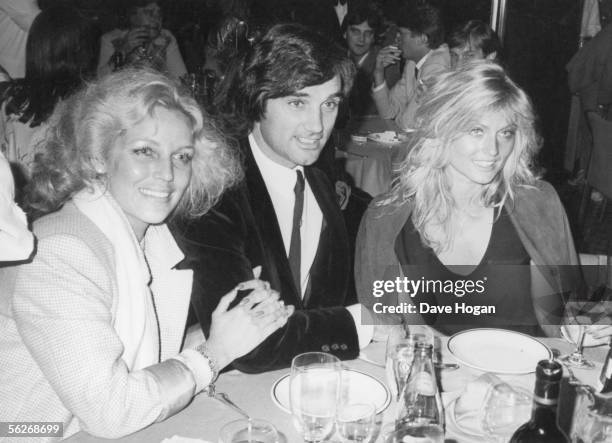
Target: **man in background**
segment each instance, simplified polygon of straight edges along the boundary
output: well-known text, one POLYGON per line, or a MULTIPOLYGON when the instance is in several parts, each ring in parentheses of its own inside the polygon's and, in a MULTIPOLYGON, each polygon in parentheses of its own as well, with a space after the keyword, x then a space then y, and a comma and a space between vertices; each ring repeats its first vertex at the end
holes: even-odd
POLYGON ((397 21, 398 29, 398 45, 390 45, 380 50, 377 56, 374 77, 373 96, 380 116, 386 119, 393 119, 401 130, 410 129, 414 123, 416 107, 423 88, 427 85, 429 79, 450 69, 450 56, 448 47, 444 42, 444 32, 441 14, 439 9, 430 3, 424 1, 404 3, 398 12, 397 21), (401 79, 390 89, 385 80, 385 68, 400 61, 400 57, 406 61, 401 79))
MULTIPOLYGON (((344 20, 344 36, 348 48, 349 56, 357 68, 357 71, 349 98, 349 106, 351 117, 377 114, 376 106, 372 97, 371 90, 377 55, 380 48, 376 45, 376 41, 380 39, 384 30, 383 19, 381 12, 376 6, 366 1, 354 1, 344 20)), ((384 75, 385 81, 389 88, 393 87, 400 77, 399 64, 395 63, 384 67, 384 75)))

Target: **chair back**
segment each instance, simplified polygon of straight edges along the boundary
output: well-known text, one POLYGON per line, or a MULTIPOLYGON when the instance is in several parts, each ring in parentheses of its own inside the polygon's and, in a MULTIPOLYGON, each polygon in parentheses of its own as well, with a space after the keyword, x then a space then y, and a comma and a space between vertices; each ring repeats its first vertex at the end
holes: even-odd
POLYGON ((587 114, 593 137, 593 144, 591 156, 586 178, 588 184, 602 193, 607 199, 612 199, 612 122, 604 119, 596 112, 588 112, 587 114))

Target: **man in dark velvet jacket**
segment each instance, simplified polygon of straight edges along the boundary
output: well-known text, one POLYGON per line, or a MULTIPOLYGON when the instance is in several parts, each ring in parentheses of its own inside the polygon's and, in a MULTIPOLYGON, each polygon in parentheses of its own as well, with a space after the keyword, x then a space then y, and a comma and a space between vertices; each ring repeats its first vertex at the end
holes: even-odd
POLYGON ((192 304, 205 335, 209 332, 212 313, 221 296, 241 281, 253 277, 252 268, 262 266, 261 278, 269 282, 285 303, 296 308, 286 325, 249 354, 234 362, 234 367, 245 372, 260 372, 289 366, 293 357, 301 352, 320 351, 332 353, 343 359, 354 359, 371 338, 372 326, 361 326, 361 305, 345 306, 354 299, 352 266, 347 233, 333 187, 325 173, 313 166, 331 133, 340 101, 351 87, 354 68, 344 50, 307 28, 295 24, 274 26, 251 50, 225 84, 228 97, 223 112, 241 137, 240 146, 244 160, 245 178, 237 187, 226 194, 215 208, 198 220, 175 226, 174 231, 194 272, 192 304), (302 198, 297 194, 300 173, 305 179, 302 198))

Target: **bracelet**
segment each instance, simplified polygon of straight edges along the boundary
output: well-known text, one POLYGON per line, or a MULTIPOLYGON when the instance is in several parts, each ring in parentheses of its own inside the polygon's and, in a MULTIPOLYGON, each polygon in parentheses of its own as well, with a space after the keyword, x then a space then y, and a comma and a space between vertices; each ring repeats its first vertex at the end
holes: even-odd
POLYGON ((201 344, 194 349, 198 352, 207 360, 208 365, 211 372, 211 379, 210 384, 212 385, 218 377, 219 373, 219 368, 216 359, 212 355, 209 350, 206 341, 201 344))

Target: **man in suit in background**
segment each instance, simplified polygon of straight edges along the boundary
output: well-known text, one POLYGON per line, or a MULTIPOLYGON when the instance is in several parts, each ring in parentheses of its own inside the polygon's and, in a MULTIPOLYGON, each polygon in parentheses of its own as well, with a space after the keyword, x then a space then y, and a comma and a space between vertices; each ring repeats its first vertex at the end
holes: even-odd
POLYGON ((444 43, 444 32, 440 10, 433 5, 425 1, 412 1, 403 4, 398 13, 397 19, 399 47, 391 45, 379 50, 374 71, 373 97, 380 116, 387 119, 394 119, 399 128, 404 130, 413 127, 416 107, 423 88, 427 86, 429 79, 450 69, 450 56, 448 46, 444 43), (400 62, 400 56, 406 61, 401 78, 391 90, 386 83, 384 75, 386 66, 400 62))
MULTIPOLYGON (((365 0, 353 1, 344 21, 343 30, 350 57, 357 67, 357 71, 349 98, 349 106, 351 117, 371 115, 377 115, 377 110, 371 92, 374 70, 376 66, 377 54, 380 48, 376 43, 382 36, 384 29, 383 17, 381 11, 374 5, 365 0)), ((384 68, 385 81, 388 87, 392 88, 400 77, 399 64, 395 63, 389 65, 384 68)))
POLYGON ((252 268, 262 266, 261 278, 269 282, 287 305, 294 305, 296 310, 284 327, 271 336, 251 353, 235 361, 234 367, 245 372, 260 372, 289 366, 293 357, 301 352, 316 351, 330 352, 343 359, 354 359, 371 338, 372 326, 361 326, 361 306, 357 304, 346 307, 347 301, 355 298, 350 292, 353 276, 350 249, 345 226, 332 184, 324 173, 312 165, 318 158, 333 128, 339 104, 351 87, 354 68, 343 49, 331 43, 328 39, 301 25, 276 25, 252 49, 227 79, 228 99, 222 109, 241 139, 240 147, 244 156, 245 177, 238 187, 226 194, 215 208, 198 220, 176 227, 175 233, 194 271, 192 303, 205 335, 209 331, 212 313, 220 297, 246 277, 252 278, 252 268))
POLYGON ((351 0, 294 0, 293 13, 293 20, 317 31, 338 43, 343 42, 342 33, 342 29, 343 23, 351 5, 351 0))

